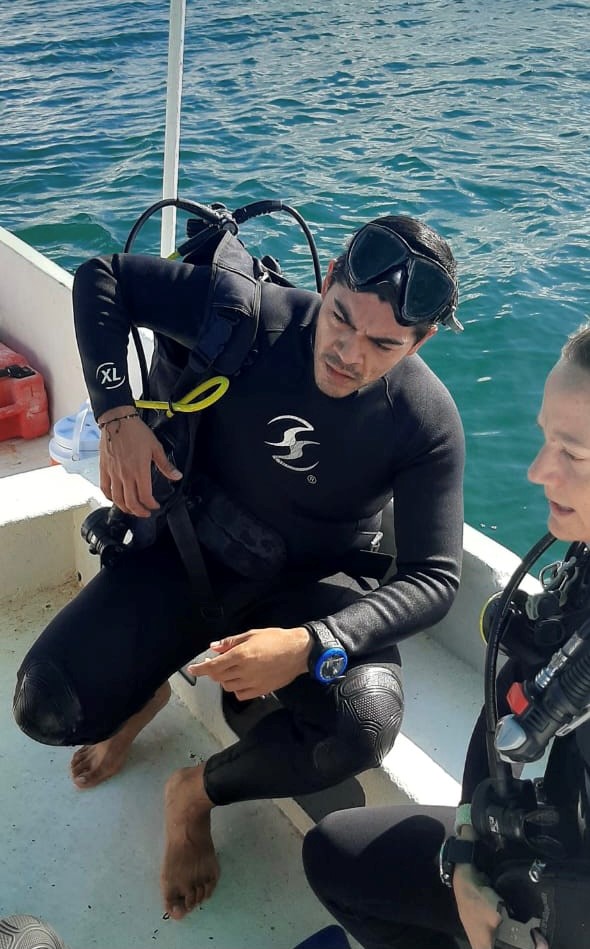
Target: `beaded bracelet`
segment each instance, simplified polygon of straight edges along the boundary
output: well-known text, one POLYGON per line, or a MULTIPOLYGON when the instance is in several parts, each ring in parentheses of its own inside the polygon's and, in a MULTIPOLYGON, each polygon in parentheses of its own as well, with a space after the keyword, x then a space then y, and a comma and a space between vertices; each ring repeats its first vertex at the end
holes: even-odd
MULTIPOLYGON (((98 423, 98 427, 101 432, 105 428, 108 441, 111 442, 112 436, 110 431, 107 426, 108 426, 112 423, 134 418, 139 417, 138 411, 121 416, 117 417, 98 423)), ((118 434, 120 427, 120 423, 114 434, 118 434)))

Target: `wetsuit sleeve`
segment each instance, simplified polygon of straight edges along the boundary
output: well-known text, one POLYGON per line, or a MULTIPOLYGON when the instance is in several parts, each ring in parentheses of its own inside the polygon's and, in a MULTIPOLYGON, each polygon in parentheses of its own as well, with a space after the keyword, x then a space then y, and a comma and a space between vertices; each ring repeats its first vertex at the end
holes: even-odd
POLYGON ((148 328, 168 336, 190 349, 196 340, 208 292, 210 269, 149 256, 121 254, 87 261, 76 272, 73 289, 73 304, 76 335, 84 376, 96 418, 110 408, 134 403, 128 376, 127 357, 129 334, 132 326, 148 328))
POLYGON ((322 622, 352 656, 377 653, 406 638, 437 623, 450 609, 459 586, 463 540, 463 491, 464 439, 462 426, 455 404, 443 386, 425 395, 424 424, 415 436, 416 443, 408 460, 395 477, 393 487, 397 572, 390 581, 322 622))

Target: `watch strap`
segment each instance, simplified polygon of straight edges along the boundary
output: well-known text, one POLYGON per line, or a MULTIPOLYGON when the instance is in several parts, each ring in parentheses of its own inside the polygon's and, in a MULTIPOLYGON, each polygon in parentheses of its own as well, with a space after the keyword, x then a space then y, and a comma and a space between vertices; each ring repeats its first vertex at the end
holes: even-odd
POLYGON ((303 624, 310 634, 312 643, 308 658, 308 671, 314 677, 317 662, 327 649, 335 647, 342 648, 339 642, 326 626, 320 622, 303 624))
POLYGON ((446 841, 447 847, 445 855, 448 861, 454 865, 461 864, 473 863, 475 854, 476 842, 465 840, 451 835, 446 841))
POLYGON ((449 887, 451 887, 455 867, 460 864, 473 864, 475 859, 476 845, 476 841, 465 840, 450 835, 443 843, 440 853, 440 874, 442 882, 449 887))

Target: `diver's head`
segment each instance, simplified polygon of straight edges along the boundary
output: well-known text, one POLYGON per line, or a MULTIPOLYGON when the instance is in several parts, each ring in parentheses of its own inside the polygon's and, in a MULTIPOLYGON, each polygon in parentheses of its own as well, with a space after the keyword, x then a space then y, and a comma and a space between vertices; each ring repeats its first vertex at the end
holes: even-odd
POLYGON ((429 226, 408 216, 390 215, 371 221, 354 234, 344 253, 330 264, 322 289, 322 303, 317 319, 314 356, 315 380, 322 392, 333 397, 343 397, 378 379, 408 355, 415 353, 423 343, 437 331, 438 322, 459 331, 462 327, 455 318, 458 296, 455 261, 448 243, 429 226))
POLYGON ((371 221, 354 234, 345 251, 334 263, 332 278, 344 284, 356 292, 373 292, 391 305, 397 323, 412 327, 422 337, 430 326, 442 323, 459 332, 463 328, 454 317, 458 301, 457 272, 456 262, 448 243, 429 225, 406 215, 387 215, 371 221))
POLYGON ((529 469, 528 476, 531 481, 544 487, 549 506, 548 529, 560 540, 590 542, 590 324, 586 324, 569 338, 562 351, 561 357, 548 376, 538 421, 543 433, 544 443, 529 469))

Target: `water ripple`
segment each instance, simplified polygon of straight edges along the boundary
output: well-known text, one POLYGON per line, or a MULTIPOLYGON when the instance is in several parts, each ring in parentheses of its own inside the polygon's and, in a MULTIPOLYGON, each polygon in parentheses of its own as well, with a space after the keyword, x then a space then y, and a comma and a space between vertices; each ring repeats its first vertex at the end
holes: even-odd
MULTIPOLYGON (((336 0, 321 10, 301 1, 253 0, 245 5, 226 0, 188 0, 179 191, 185 196, 235 206, 264 197, 283 198, 300 209, 315 231, 323 265, 361 219, 393 210, 422 216, 449 236, 460 265, 462 339, 441 333, 424 352, 453 392, 463 415, 468 440, 467 517, 475 524, 497 525, 493 536, 521 550, 539 533, 544 517, 544 501, 525 482, 526 465, 535 449, 534 421, 544 376, 565 337, 590 311, 589 67, 590 33, 579 28, 589 3, 546 0, 416 0, 412 2, 336 0)), ((0 6, 0 49, 3 65, 3 141, 0 156, 0 222, 71 270, 91 253, 119 250, 136 215, 160 196, 166 69, 168 0, 103 0, 97 9, 77 0, 22 0, 0 6)), ((291 220, 273 217, 247 225, 251 248, 276 253, 291 277, 310 287, 314 283, 305 242, 291 220)), ((140 249, 158 249, 156 221, 142 235, 140 249)))

